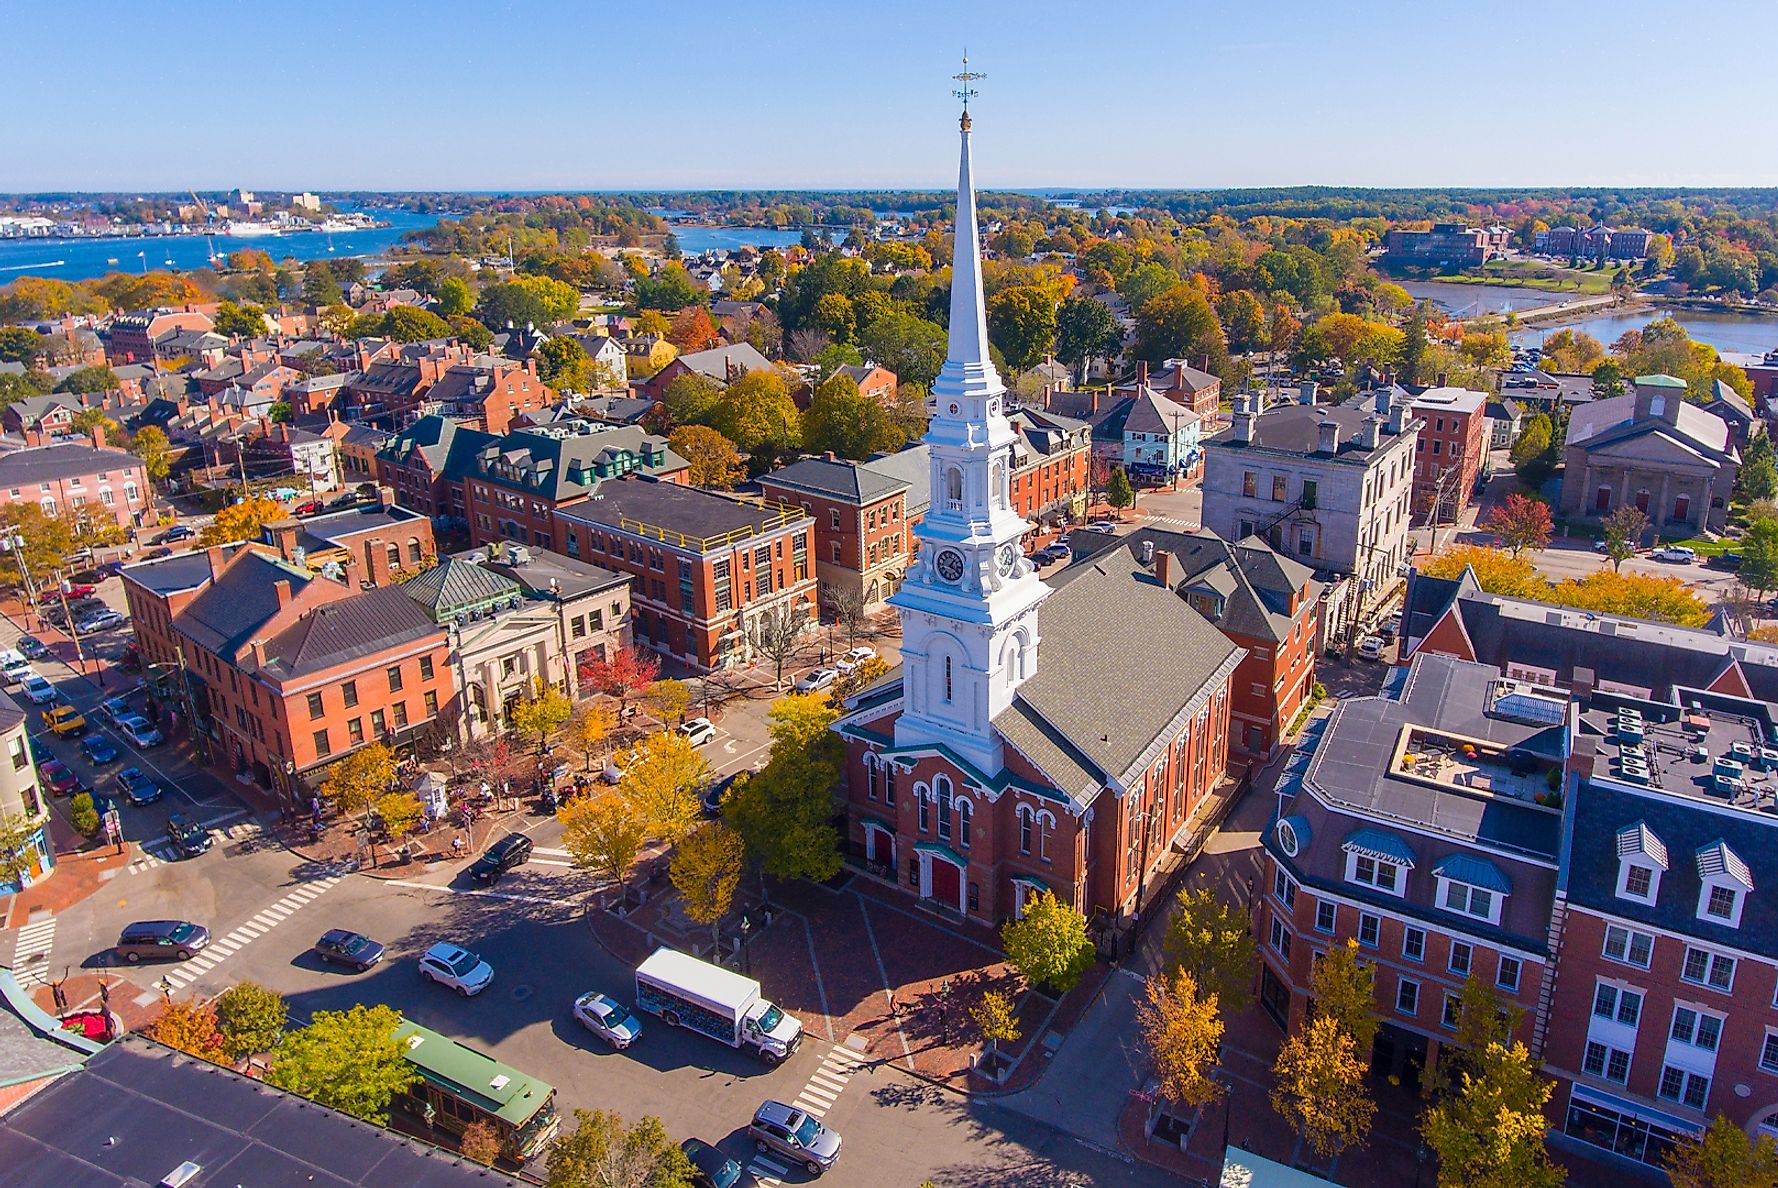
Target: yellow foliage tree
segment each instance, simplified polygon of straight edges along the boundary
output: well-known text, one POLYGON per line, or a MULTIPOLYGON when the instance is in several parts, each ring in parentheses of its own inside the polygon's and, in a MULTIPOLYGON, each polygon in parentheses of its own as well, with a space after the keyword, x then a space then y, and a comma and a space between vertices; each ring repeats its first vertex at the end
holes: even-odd
POLYGON ((388 790, 395 777, 395 756, 387 745, 377 741, 352 752, 332 766, 320 789, 322 797, 344 813, 364 813, 388 790))
POLYGON ((1365 1089, 1364 1079, 1368 1071, 1352 1038, 1332 1015, 1319 1013, 1285 1041, 1274 1068, 1275 1085, 1271 1098, 1273 1107, 1322 1158, 1331 1158, 1347 1147, 1366 1141, 1376 1109, 1365 1089))
POLYGON ((213 1009, 207 1005, 168 1001, 164 1006, 161 1014, 148 1029, 148 1035, 159 1043, 215 1063, 222 1063, 225 1057, 222 1038, 213 1009))
POLYGON ((1564 1181, 1563 1171, 1550 1162, 1544 1145, 1549 1123, 1543 1112, 1554 1087, 1538 1075, 1523 1044, 1504 1045, 1494 1041, 1473 1056, 1473 1071, 1464 1071, 1457 1092, 1441 1097, 1425 1116, 1421 1129, 1427 1145, 1439 1156, 1438 1184, 1457 1188, 1558 1188, 1564 1181))
POLYGON ((1454 545, 1419 564, 1419 572, 1426 577, 1453 579, 1461 575, 1465 568, 1473 569, 1477 580, 1485 592, 1512 597, 1541 598, 1547 593, 1549 583, 1538 575, 1530 559, 1517 558, 1502 550, 1478 545, 1454 545))
POLYGON ((641 817, 651 835, 670 841, 676 841, 685 835, 700 818, 701 808, 698 793, 711 777, 709 765, 685 736, 676 732, 661 732, 645 737, 637 748, 636 756, 626 768, 623 780, 624 792, 641 817))
POLYGON ((1666 622, 1689 627, 1703 626, 1710 618, 1710 607, 1694 590, 1675 577, 1601 570, 1577 579, 1569 579, 1555 585, 1549 600, 1563 605, 1591 611, 1666 622))
POLYGON ((693 921, 711 926, 713 939, 719 939, 720 924, 732 908, 734 896, 742 874, 745 851, 742 835, 718 822, 711 822, 681 838, 676 847, 669 869, 670 878, 682 897, 686 916, 693 921))
POLYGON ((212 522, 202 530, 198 541, 205 547, 258 539, 266 523, 285 518, 287 514, 279 503, 268 498, 255 497, 225 507, 217 512, 212 522))
POLYGON ((614 883, 622 883, 636 859, 646 838, 646 823, 627 798, 618 792, 609 790, 572 798, 558 810, 558 819, 563 826, 562 844, 578 867, 591 870, 614 883))
POLYGON ((592 769, 594 755, 600 751, 617 726, 617 714, 609 704, 601 701, 587 701, 577 710, 570 723, 570 737, 573 744, 585 753, 588 771, 592 769))
POLYGON ((1146 1001, 1138 1006, 1137 1022, 1158 1080, 1161 1095, 1174 1106, 1199 1109, 1220 1097, 1223 1087, 1211 1076, 1224 1031, 1217 994, 1200 995, 1196 980, 1187 970, 1179 969, 1172 974, 1150 977, 1146 984, 1146 1001))
POLYGON ((557 688, 539 677, 534 680, 532 693, 515 707, 512 717, 513 726, 520 734, 534 736, 540 749, 556 731, 562 727, 573 715, 573 706, 568 697, 557 688))

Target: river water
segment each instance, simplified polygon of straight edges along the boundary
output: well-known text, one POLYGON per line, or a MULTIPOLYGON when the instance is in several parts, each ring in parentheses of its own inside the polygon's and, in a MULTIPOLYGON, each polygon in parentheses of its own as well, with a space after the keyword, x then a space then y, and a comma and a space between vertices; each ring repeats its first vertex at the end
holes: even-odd
POLYGON ((1778 317, 1767 315, 1658 307, 1633 313, 1607 313, 1579 319, 1565 326, 1539 327, 1509 335, 1514 344, 1537 345, 1559 329, 1566 328, 1587 333, 1608 347, 1626 331, 1640 329, 1661 316, 1669 316, 1681 325, 1695 341, 1706 343, 1723 352, 1740 352, 1760 354, 1778 347, 1778 317))
POLYGON ((1564 295, 1526 287, 1486 285, 1433 281, 1397 280, 1398 284, 1417 300, 1429 299, 1447 313, 1467 317, 1504 313, 1558 302, 1565 299, 1564 295))
POLYGON ((390 227, 340 233, 305 232, 240 238, 196 235, 152 237, 0 240, 0 284, 21 275, 38 275, 68 281, 92 279, 118 271, 136 272, 169 268, 188 270, 211 266, 210 254, 250 248, 266 251, 275 261, 290 257, 305 261, 333 256, 375 256, 391 248, 405 231, 434 225, 437 217, 399 210, 371 211, 378 218, 390 223, 390 227))
POLYGON ((771 228, 688 225, 674 225, 670 229, 677 239, 684 255, 696 255, 712 249, 731 251, 747 245, 761 249, 793 246, 801 242, 802 231, 771 228))

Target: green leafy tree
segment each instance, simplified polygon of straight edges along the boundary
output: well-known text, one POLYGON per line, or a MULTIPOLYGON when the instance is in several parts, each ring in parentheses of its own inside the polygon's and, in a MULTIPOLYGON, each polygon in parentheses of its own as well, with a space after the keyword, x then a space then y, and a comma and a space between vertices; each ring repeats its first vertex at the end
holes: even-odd
POLYGON ((688 371, 671 379, 661 391, 662 408, 670 425, 679 426, 706 423, 723 397, 723 389, 707 376, 688 371))
POLYGON ((512 280, 484 286, 474 310, 477 319, 490 328, 534 326, 539 328, 572 319, 579 309, 579 294, 574 287, 549 277, 517 275, 512 280))
POLYGON ((22 374, 0 373, 0 408, 31 396, 47 394, 54 388, 53 380, 46 372, 39 370, 30 370, 22 374))
POLYGON ((444 279, 439 285, 436 301, 435 312, 447 320, 468 314, 474 306, 474 296, 465 278, 452 276, 444 279))
POLYGON ((306 265, 303 272, 301 294, 304 305, 319 308, 340 304, 344 299, 344 292, 326 261, 313 261, 306 265))
POLYGON ((593 362, 577 339, 564 335, 548 338, 531 355, 537 364, 539 378, 556 388, 585 393, 593 388, 593 362))
POLYGON ((1429 344, 1424 306, 1416 305, 1410 313, 1406 323, 1398 361, 1400 370, 1399 379, 1405 383, 1418 383, 1422 381, 1429 344))
POLYGON ((84 791, 74 796, 70 802, 70 824, 83 836, 91 838, 98 832, 101 823, 92 795, 84 791))
MULTIPOLYGON (((40 864, 37 848, 37 836, 44 823, 40 816, 21 813, 10 813, 0 816, 0 881, 18 884, 40 864)), ((35 801, 28 801, 27 806, 35 814, 35 801)))
POLYGON ((1673 1188, 1778 1188, 1778 1147, 1770 1136, 1762 1134, 1755 1140, 1723 1114, 1719 1114, 1699 1137, 1682 1139, 1668 1157, 1667 1168, 1673 1188))
POLYGON ((403 1016, 389 1006, 367 1006, 360 1004, 343 1011, 316 1011, 309 1025, 285 1035, 264 1078, 268 1083, 379 1126, 387 1124, 387 1110, 393 1098, 419 1080, 419 1073, 406 1058, 404 1046, 394 1038, 403 1016))
POLYGON ((767 460, 797 448, 802 442, 802 416, 783 378, 775 372, 753 371, 740 376, 727 386, 711 412, 708 423, 743 450, 767 460))
POLYGON ((983 993, 978 1001, 969 1008, 969 1016, 981 1038, 989 1044, 989 1060, 995 1060, 1000 1042, 1016 1043, 1022 1034, 1017 1017, 1015 1001, 1009 995, 999 991, 990 990, 983 993))
POLYGON ((561 1135, 550 1147, 544 1182, 547 1188, 690 1188, 694 1182, 693 1168, 681 1149, 668 1135, 659 1117, 647 1115, 628 1128, 620 1115, 603 1111, 575 1110, 575 1127, 561 1135))
POLYGON ((794 694, 779 699, 768 713, 768 733, 772 742, 771 758, 761 771, 737 779, 724 802, 724 820, 742 835, 748 853, 761 872, 780 879, 804 878, 818 882, 831 878, 841 870, 841 838, 832 823, 833 791, 839 779, 844 756, 843 746, 828 728, 840 712, 817 694, 794 694))
POLYGON ((1751 439, 1744 452, 1742 462, 1736 477, 1736 493, 1744 500, 1769 500, 1778 494, 1778 467, 1775 463, 1773 446, 1763 433, 1751 439))
POLYGON ((241 982, 224 991, 215 1002, 215 1020, 224 1056, 230 1063, 275 1049, 282 1038, 288 1019, 288 1008, 281 994, 251 982, 241 982))
POLYGON ((1001 349, 1013 371, 1026 371, 1054 351, 1058 329, 1055 298, 1047 288, 1033 285, 1007 287, 994 294, 985 304, 990 340, 1001 349))
POLYGON ((831 451, 843 459, 862 460, 879 451, 891 451, 906 443, 905 434, 892 420, 888 411, 880 401, 861 394, 852 376, 841 373, 832 376, 816 388, 803 424, 805 447, 817 451, 831 451))
POLYGON ((1592 370, 1592 384, 1595 397, 1601 399, 1611 398, 1625 394, 1626 380, 1622 366, 1617 360, 1606 359, 1599 362, 1592 370))
POLYGON ((900 381, 929 387, 936 377, 944 359, 947 347, 946 333, 943 327, 909 312, 893 309, 867 323, 859 333, 858 346, 862 356, 895 373, 900 381))
POLYGON ((1611 560, 1614 571, 1621 571, 1622 562, 1635 555, 1637 549, 1651 527, 1648 517, 1639 509, 1632 504, 1626 503, 1610 514, 1603 523, 1606 556, 1611 560))
POLYGON ((1061 993, 1071 989, 1095 961, 1094 949, 1088 936, 1086 918, 1076 907, 1059 899, 1048 889, 1027 900, 1022 918, 1007 923, 1002 929, 1001 938, 1009 962, 1030 982, 1061 993))
POLYGON ((1181 969, 1190 974, 1195 985, 1216 998, 1229 1012, 1238 1013, 1247 1007, 1257 954, 1249 908, 1225 902, 1209 887, 1181 890, 1176 899, 1177 911, 1168 924, 1162 945, 1168 976, 1181 969))
POLYGON ((212 320, 214 333, 228 337, 254 338, 265 333, 267 328, 264 309, 256 305, 238 305, 231 301, 223 301, 219 306, 212 320))
POLYGON ((1428 1111, 1421 1125, 1426 1145, 1438 1155, 1438 1184, 1457 1188, 1557 1188, 1566 1180, 1562 1169, 1551 1162, 1544 1145, 1549 1124, 1543 1112, 1554 1087, 1538 1075, 1523 1044, 1491 1042, 1474 1056, 1472 1069, 1464 1071, 1456 1091, 1440 1098, 1428 1111))
POLYGON ((1072 296, 1063 301, 1057 312, 1057 333, 1056 356, 1074 370, 1077 377, 1084 379, 1088 362, 1095 358, 1109 358, 1116 355, 1122 346, 1122 328, 1116 317, 1104 303, 1090 297, 1072 296))
POLYGON ((449 338, 452 334, 452 327, 436 314, 421 308, 403 305, 392 308, 384 315, 381 336, 402 343, 421 342, 449 338))
POLYGON ((1743 563, 1739 574, 1741 581, 1764 598, 1768 591, 1778 588, 1778 521, 1770 517, 1758 517, 1750 524, 1740 543, 1743 563))
POLYGON ((48 354, 50 343, 41 335, 28 327, 6 326, 0 328, 0 361, 23 364, 29 369, 48 354))
POLYGON ((667 264, 654 274, 637 281, 634 292, 637 308, 643 310, 660 310, 674 312, 689 306, 704 303, 708 294, 679 262, 675 261, 667 264))
POLYGON ((293 418, 293 408, 289 402, 279 401, 270 405, 266 413, 268 421, 275 424, 282 423, 289 423, 293 418))
POLYGON ((1227 352, 1222 328, 1203 291, 1192 285, 1178 284, 1141 305, 1136 312, 1136 353, 1152 363, 1171 358, 1184 358, 1207 362, 1211 371, 1218 371, 1227 363, 1227 352))
POLYGON ((477 351, 487 351, 492 344, 494 334, 487 326, 470 316, 464 315, 449 319, 450 334, 460 342, 477 351))
POLYGON ((55 386, 55 391, 73 394, 84 394, 115 391, 121 388, 121 382, 109 366, 87 366, 70 373, 55 386))
POLYGON ((1106 496, 1108 504, 1120 511, 1132 507, 1136 501, 1135 491, 1124 468, 1120 466, 1114 469, 1107 483, 1106 496))

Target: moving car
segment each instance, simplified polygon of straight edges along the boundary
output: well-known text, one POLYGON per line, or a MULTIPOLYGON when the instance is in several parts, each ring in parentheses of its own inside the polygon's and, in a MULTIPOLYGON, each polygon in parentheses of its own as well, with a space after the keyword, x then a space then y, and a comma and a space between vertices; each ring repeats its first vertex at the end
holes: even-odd
POLYGON ((636 1010, 657 1016, 669 1027, 690 1029, 738 1049, 752 1049, 768 1066, 780 1064, 794 1053, 804 1036, 801 1022, 761 996, 759 981, 663 946, 636 968, 636 1010))
POLYGON ((92 597, 95 593, 95 586, 88 584, 70 584, 62 589, 61 595, 66 598, 75 600, 92 597))
POLYGON ((40 715, 45 728, 58 736, 77 736, 85 732, 88 724, 85 718, 76 707, 69 705, 58 705, 45 710, 40 715))
POLYGON ((579 995, 573 1005, 573 1013, 576 1019, 592 1032, 608 1042, 616 1049, 624 1049, 640 1038, 642 1031, 640 1021, 627 1008, 608 996, 594 991, 579 995))
POLYGON ((1663 561, 1687 563, 1695 562, 1697 555, 1695 550, 1687 546, 1671 545, 1656 550, 1653 555, 1654 559, 1663 561))
POLYGON ((176 853, 185 858, 194 857, 207 851, 212 847, 214 839, 210 831, 182 814, 176 813, 170 816, 166 825, 166 834, 176 853))
POLYGON ((692 1182, 700 1188, 731 1188, 739 1182, 742 1174, 741 1165, 701 1139, 693 1137, 684 1140, 679 1146, 693 1167, 692 1182))
POLYGON ((343 929, 331 929, 324 933, 313 946, 316 956, 324 961, 348 967, 361 972, 367 971, 383 959, 386 950, 383 944, 361 934, 343 929))
POLYGON ((78 776, 64 763, 60 759, 50 758, 39 763, 38 768, 39 779, 43 787, 55 796, 69 795, 79 784, 78 776))
POLYGON ((94 734, 85 738, 80 746, 88 761, 96 765, 108 764, 117 760, 120 753, 114 744, 102 734, 94 734))
POLYGON ((28 659, 42 659, 49 655, 49 648, 34 636, 26 635, 20 637, 16 649, 28 659))
POLYGON ((116 728, 139 748, 148 748, 158 745, 164 741, 162 733, 142 716, 133 714, 126 714, 115 719, 116 728))
POLYGON ((46 680, 33 672, 23 677, 20 683, 22 692, 32 704, 45 705, 54 702, 56 695, 55 688, 46 680))
POLYGON ((814 692, 829 688, 836 683, 840 674, 837 669, 829 667, 821 667, 812 670, 796 680, 794 687, 797 692, 804 693, 814 692))
POLYGON ((209 945, 211 935, 203 926, 184 921, 161 920, 132 923, 123 929, 114 950, 127 962, 135 965, 145 958, 153 960, 188 960, 209 945))
POLYGON ((716 728, 707 718, 700 717, 686 720, 679 728, 679 732, 683 735, 695 746, 702 746, 714 740, 716 736, 716 728))
POLYGON ((174 525, 159 537, 156 543, 161 544, 170 544, 189 539, 197 535, 196 531, 187 525, 174 525))
POLYGON ((119 772, 117 776, 117 783, 131 804, 139 806, 150 804, 161 798, 163 791, 147 774, 135 767, 128 767, 119 772))
POLYGON ((834 1164, 840 1151, 841 1136, 804 1111, 774 1100, 768 1100, 758 1108, 747 1130, 759 1152, 781 1155, 802 1166, 813 1176, 818 1176, 834 1164))
POLYGON ((493 976, 492 967, 473 952, 447 942, 441 942, 430 947, 419 961, 420 971, 423 977, 436 984, 452 988, 465 997, 472 996, 486 989, 493 976))
POLYGON ((1117 526, 1114 521, 1106 520, 1097 520, 1086 525, 1086 530, 1108 534, 1115 534, 1117 526))
POLYGON ((1379 660, 1387 646, 1386 641, 1378 636, 1368 636, 1361 643, 1359 647, 1359 654, 1361 658, 1369 660, 1379 660))
POLYGON ((467 873, 472 882, 483 885, 495 885, 508 870, 526 863, 532 855, 533 841, 526 835, 514 833, 501 838, 495 842, 472 864, 467 873))
POLYGON ((842 673, 850 673, 867 661, 877 658, 877 653, 874 648, 867 646, 857 646, 849 650, 836 660, 834 667, 842 673))
POLYGON ((77 633, 88 634, 108 630, 122 626, 126 618, 114 610, 109 609, 94 614, 79 621, 76 625, 77 633))

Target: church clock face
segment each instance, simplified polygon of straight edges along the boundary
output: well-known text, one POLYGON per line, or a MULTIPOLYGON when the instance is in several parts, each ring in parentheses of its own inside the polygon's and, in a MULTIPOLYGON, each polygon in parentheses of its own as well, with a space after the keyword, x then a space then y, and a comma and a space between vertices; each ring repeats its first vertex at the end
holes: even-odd
POLYGON ((1004 577, 1010 577, 1016 566, 1019 554, 1017 549, 1013 544, 1002 545, 997 554, 997 570, 1004 577))
POLYGON ((960 553, 952 549, 945 549, 938 552, 935 561, 935 567, 939 576, 946 582, 955 583, 961 579, 964 569, 964 559, 960 553))

